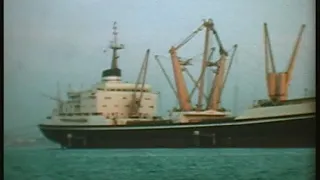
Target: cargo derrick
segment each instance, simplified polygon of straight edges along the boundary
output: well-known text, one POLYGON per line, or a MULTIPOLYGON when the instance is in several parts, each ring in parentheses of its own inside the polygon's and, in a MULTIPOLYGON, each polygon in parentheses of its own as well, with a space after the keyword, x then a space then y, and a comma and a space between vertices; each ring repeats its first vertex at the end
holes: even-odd
POLYGON ((301 40, 302 34, 305 28, 305 24, 301 25, 300 31, 299 33, 290 58, 287 70, 284 72, 276 72, 271 46, 271 44, 267 27, 267 23, 264 23, 264 34, 265 56, 265 69, 267 86, 268 90, 268 94, 269 98, 273 103, 277 103, 285 101, 288 99, 288 90, 289 84, 292 78, 292 75, 295 62, 297 54, 301 40))
POLYGON ((226 79, 228 73, 229 72, 225 73, 225 63, 227 59, 228 54, 223 47, 222 43, 218 34, 214 27, 213 23, 211 19, 203 22, 201 26, 189 36, 181 43, 177 46, 170 49, 171 58, 172 62, 175 81, 177 90, 176 94, 179 104, 181 111, 188 111, 192 110, 191 99, 194 93, 197 87, 199 91, 198 97, 198 101, 196 107, 196 111, 211 110, 218 110, 220 107, 220 99, 222 92, 226 79), (201 72, 199 77, 196 82, 195 80, 186 68, 185 66, 190 64, 191 58, 186 61, 181 61, 178 57, 176 51, 184 45, 189 41, 199 32, 204 28, 206 29, 204 47, 202 63, 201 72), (207 68, 213 66, 217 67, 217 71, 214 79, 212 84, 211 91, 207 97, 204 93, 204 75, 207 68), (209 44, 210 32, 212 32, 218 43, 220 55, 220 59, 214 63, 209 60, 212 56, 214 49, 213 47, 209 55, 209 44), (194 83, 195 85, 188 97, 188 91, 182 73, 184 70, 194 83), (207 105, 204 109, 202 101, 204 97, 206 100, 207 105))
POLYGON ((203 54, 202 69, 198 81, 195 82, 195 86, 192 90, 188 98, 191 99, 193 94, 196 87, 198 87, 199 91, 198 101, 197 108, 198 111, 205 110, 213 110, 217 111, 220 110, 220 101, 223 89, 227 79, 237 47, 237 45, 234 45, 232 56, 227 70, 225 70, 225 64, 227 60, 228 53, 224 48, 217 32, 214 28, 213 24, 211 20, 209 20, 206 25, 207 29, 206 33, 204 53, 203 54), (204 82, 204 77, 205 71, 210 67, 216 67, 215 75, 208 96, 206 96, 201 88, 201 81, 204 82), (210 30, 217 41, 219 48, 220 57, 218 61, 214 62, 211 61, 215 48, 212 48, 210 54, 208 54, 208 49, 209 45, 208 40, 209 40, 210 30), (202 101, 200 97, 205 98, 207 106, 204 108, 202 108, 202 101), (200 86, 199 84, 200 81, 200 86))
POLYGON ((129 116, 131 118, 136 118, 140 117, 139 113, 139 109, 141 104, 141 100, 143 95, 145 85, 147 69, 149 56, 150 51, 149 48, 146 52, 145 57, 140 70, 137 80, 135 84, 135 88, 133 93, 132 96, 131 106, 129 116), (139 92, 139 97, 138 95, 139 92))
POLYGON ((202 24, 200 27, 189 36, 180 44, 175 47, 173 45, 169 51, 169 52, 171 56, 172 63, 174 76, 177 92, 177 93, 179 104, 181 111, 188 111, 192 110, 192 107, 191 102, 188 96, 188 92, 185 80, 184 79, 182 72, 182 68, 178 58, 177 55, 177 50, 180 48, 193 38, 196 34, 202 30, 203 26, 202 24))
MULTIPOLYGON (((202 77, 204 80, 204 77, 203 77, 205 73, 207 67, 217 66, 215 65, 217 64, 210 61, 212 59, 213 53, 215 50, 214 46, 213 48, 212 46, 211 51, 207 59, 209 60, 207 61, 206 62, 206 68, 204 69, 202 69, 201 73, 197 81, 194 81, 193 79, 194 85, 194 86, 189 95, 189 99, 191 99, 197 87, 199 90, 199 83, 202 77)), ((204 93, 203 92, 203 96, 206 100, 206 103, 208 103, 210 98, 210 92, 209 94, 208 92, 209 96, 204 93)), ((190 76, 192 75, 187 74, 190 76)))
POLYGON ((219 37, 218 36, 216 31, 215 33, 218 40, 218 41, 220 56, 219 60, 211 65, 212 66, 217 66, 217 70, 213 73, 215 73, 215 77, 213 80, 212 85, 209 96, 206 109, 210 110, 209 109, 218 111, 222 109, 221 105, 220 107, 222 93, 228 77, 231 67, 238 45, 236 43, 233 47, 233 51, 230 60, 227 70, 226 71, 225 66, 227 59, 228 54, 223 47, 219 37))
MULTIPOLYGON (((197 109, 200 110, 202 105, 203 93, 203 87, 204 83, 203 78, 202 79, 204 73, 203 72, 206 66, 205 62, 206 63, 208 56, 208 46, 209 32, 211 28, 213 25, 212 19, 208 19, 210 20, 204 21, 204 23, 181 43, 180 44, 176 46, 172 46, 169 52, 171 56, 175 82, 176 83, 177 93, 179 104, 181 111, 188 111, 192 110, 192 105, 189 96, 185 81, 182 73, 184 69, 184 64, 181 60, 180 62, 177 56, 177 50, 179 49, 189 41, 199 32, 205 27, 206 29, 205 46, 203 58, 202 71, 200 77, 199 91, 197 109)), ((198 86, 198 84, 195 85, 198 86)))
POLYGON ((204 86, 204 77, 205 71, 207 67, 208 57, 209 40, 210 30, 214 29, 213 28, 213 23, 211 19, 209 19, 206 23, 205 21, 203 25, 206 29, 205 35, 204 50, 202 64, 202 68, 200 76, 199 92, 198 96, 197 111, 202 110, 202 105, 204 86))
MULTIPOLYGON (((182 70, 182 72, 185 72, 186 74, 191 80, 194 84, 194 88, 193 89, 189 95, 189 99, 191 99, 194 92, 197 87, 199 90, 199 84, 192 75, 186 67, 187 66, 192 65, 191 62, 194 58, 189 58, 186 60, 182 60, 182 58, 181 57, 177 57, 179 58, 179 62, 181 66, 182 70)), ((171 89, 176 97, 177 101, 179 99, 177 93, 177 92, 172 82, 164 68, 160 60, 159 59, 159 55, 155 55, 155 58, 161 70, 165 76, 166 80, 167 80, 171 89)), ((208 99, 207 95, 205 94, 203 94, 203 98, 208 99)), ((213 48, 211 52, 211 56, 212 55, 214 48, 213 48)))
POLYGON ((175 89, 173 84, 170 79, 168 74, 166 72, 160 60, 159 59, 159 55, 155 55, 156 62, 157 62, 161 70, 165 76, 165 77, 168 82, 170 87, 177 99, 178 101, 178 97, 177 92, 175 89))
POLYGON ((216 73, 212 86, 210 93, 210 97, 209 102, 207 105, 207 109, 216 110, 218 110, 220 107, 220 101, 222 92, 223 80, 225 73, 225 64, 228 54, 224 48, 221 41, 219 36, 216 30, 212 26, 212 31, 214 35, 216 38, 219 48, 220 59, 219 59, 217 63, 213 64, 213 66, 217 66, 217 70, 216 73))

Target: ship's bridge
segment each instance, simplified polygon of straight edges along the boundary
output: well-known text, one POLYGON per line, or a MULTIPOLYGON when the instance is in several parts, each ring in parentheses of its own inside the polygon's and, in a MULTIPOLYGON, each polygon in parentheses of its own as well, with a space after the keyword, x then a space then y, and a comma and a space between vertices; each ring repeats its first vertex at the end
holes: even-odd
MULTIPOLYGON (((99 90, 112 91, 122 91, 131 92, 135 91, 136 87, 139 91, 142 87, 142 85, 140 84, 137 85, 137 88, 135 84, 129 83, 107 83, 101 82, 103 83, 98 83, 95 87, 95 89, 99 90)), ((151 85, 145 84, 143 88, 143 92, 151 92, 152 90, 151 85)))

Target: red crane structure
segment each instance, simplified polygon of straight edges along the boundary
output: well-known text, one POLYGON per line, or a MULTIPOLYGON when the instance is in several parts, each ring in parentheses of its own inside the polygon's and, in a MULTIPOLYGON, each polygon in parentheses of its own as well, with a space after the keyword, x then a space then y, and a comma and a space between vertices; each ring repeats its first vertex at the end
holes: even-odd
MULTIPOLYGON (((196 111, 212 110, 216 110, 216 111, 220 109, 220 100, 222 92, 230 67, 232 61, 230 62, 228 70, 226 71, 225 66, 228 55, 223 46, 219 36, 217 32, 214 27, 213 19, 207 19, 209 20, 204 20, 202 24, 185 39, 179 44, 171 47, 169 51, 171 58, 175 83, 176 91, 173 87, 173 83, 169 82, 170 86, 173 90, 178 100, 180 111, 191 111, 195 109, 196 111), (187 61, 183 61, 177 56, 177 51, 187 43, 197 34, 205 28, 205 34, 203 55, 201 69, 200 77, 196 80, 192 77, 188 71, 185 66, 191 65, 189 58, 187 61), (208 67, 216 67, 215 76, 214 80, 211 86, 211 90, 208 96, 205 95, 204 90, 204 75, 208 67), (210 51, 209 42, 211 33, 216 38, 219 49, 220 57, 217 62, 210 62, 214 48, 210 51), (183 74, 185 71, 195 84, 195 86, 189 94, 183 74), (198 89, 198 100, 195 108, 192 105, 191 99, 194 92, 197 87, 198 89), (204 97, 206 100, 207 106, 204 106, 205 103, 203 101, 204 97)), ((157 62, 161 65, 159 60, 158 60, 156 55, 157 62)), ((237 46, 235 45, 233 55, 237 46)), ((169 75, 165 74, 168 81, 168 76, 169 75)))
POLYGON ((270 100, 275 103, 285 101, 288 99, 288 90, 289 84, 291 80, 297 54, 301 40, 303 32, 305 28, 305 24, 301 25, 300 31, 298 35, 298 37, 294 46, 293 51, 290 57, 288 66, 286 71, 282 72, 276 72, 276 69, 272 52, 271 44, 268 31, 267 25, 268 24, 264 23, 264 34, 265 56, 265 67, 266 79, 268 91, 268 95, 270 100))

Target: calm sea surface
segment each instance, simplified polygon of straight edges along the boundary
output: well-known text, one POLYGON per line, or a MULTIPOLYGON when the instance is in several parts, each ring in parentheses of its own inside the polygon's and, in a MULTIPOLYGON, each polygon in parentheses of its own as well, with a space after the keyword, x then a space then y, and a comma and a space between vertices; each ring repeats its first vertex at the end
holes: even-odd
POLYGON ((315 155, 313 149, 130 149, 96 150, 60 150, 59 148, 45 147, 12 147, 4 149, 4 180, 64 180, 68 179, 85 180, 161 180, 187 180, 191 179, 208 180, 255 180, 298 180, 315 179, 315 155))

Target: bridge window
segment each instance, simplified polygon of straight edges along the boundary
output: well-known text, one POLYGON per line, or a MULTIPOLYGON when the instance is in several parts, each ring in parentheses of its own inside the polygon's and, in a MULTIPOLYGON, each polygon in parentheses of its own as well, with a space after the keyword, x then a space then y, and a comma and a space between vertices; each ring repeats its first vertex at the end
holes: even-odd
POLYGON ((98 112, 94 113, 91 114, 95 115, 102 115, 102 113, 98 112))

